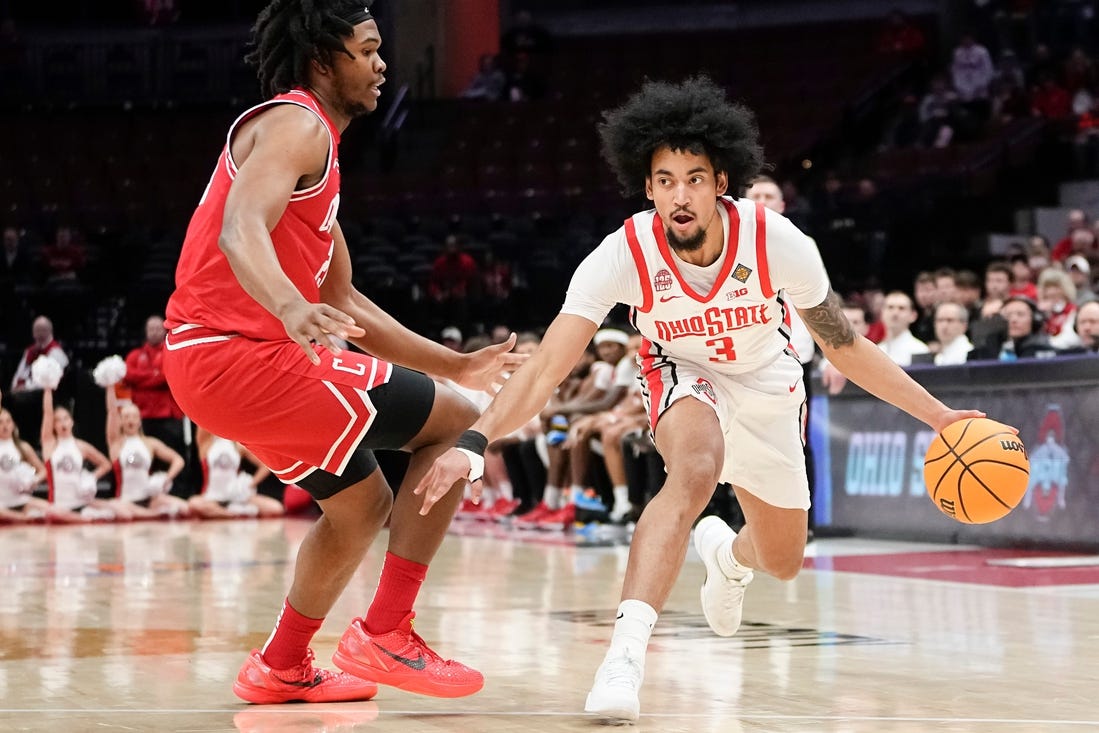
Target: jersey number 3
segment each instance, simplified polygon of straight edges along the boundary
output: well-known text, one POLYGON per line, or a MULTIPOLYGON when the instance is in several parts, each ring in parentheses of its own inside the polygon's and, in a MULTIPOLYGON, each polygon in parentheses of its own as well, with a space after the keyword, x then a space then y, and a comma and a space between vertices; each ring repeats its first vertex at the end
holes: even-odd
POLYGON ((705 342, 708 347, 712 347, 715 351, 715 355, 709 357, 709 361, 714 362, 719 362, 736 361, 736 354, 733 339, 727 335, 719 338, 711 339, 705 342))

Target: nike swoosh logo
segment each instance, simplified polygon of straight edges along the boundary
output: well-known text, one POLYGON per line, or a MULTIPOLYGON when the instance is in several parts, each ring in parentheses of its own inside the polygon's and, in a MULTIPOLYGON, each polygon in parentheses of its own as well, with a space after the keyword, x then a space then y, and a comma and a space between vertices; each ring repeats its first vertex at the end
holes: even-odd
POLYGON ((662 296, 659 301, 663 303, 677 298, 684 297, 680 295, 672 295, 670 296, 662 296))
POLYGON ((797 382, 789 387, 789 392, 792 393, 796 391, 798 384, 797 382))
POLYGON ((319 684, 323 681, 323 677, 318 671, 312 680, 303 680, 295 681, 285 680, 280 677, 272 675, 281 682, 288 685, 305 688, 310 688, 319 684))
POLYGON ((426 660, 421 652, 418 654, 418 658, 414 659, 407 658, 394 653, 377 644, 376 642, 371 642, 380 650, 385 654, 396 661, 414 670, 423 670, 426 666, 426 660))

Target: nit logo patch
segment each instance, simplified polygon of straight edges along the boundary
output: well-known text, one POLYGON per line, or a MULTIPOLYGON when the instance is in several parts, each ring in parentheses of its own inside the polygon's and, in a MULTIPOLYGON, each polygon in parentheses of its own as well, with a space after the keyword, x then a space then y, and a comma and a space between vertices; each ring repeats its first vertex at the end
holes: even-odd
POLYGON ((666 269, 661 269, 654 275, 653 282, 653 287, 656 292, 663 292, 671 289, 673 282, 672 274, 666 269))
POLYGON ((738 263, 732 273, 733 278, 742 283, 746 283, 753 271, 752 269, 738 263))

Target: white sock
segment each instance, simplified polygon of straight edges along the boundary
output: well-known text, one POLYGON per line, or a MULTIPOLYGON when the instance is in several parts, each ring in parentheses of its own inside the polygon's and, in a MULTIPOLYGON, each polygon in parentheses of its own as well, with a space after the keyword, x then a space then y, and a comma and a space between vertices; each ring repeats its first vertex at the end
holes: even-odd
POLYGON ((639 600, 629 599, 621 602, 618 608, 617 617, 610 645, 609 656, 617 651, 628 650, 633 657, 643 662, 650 636, 658 617, 657 612, 648 604, 639 600))
POLYGON ((501 497, 509 501, 514 500, 513 487, 510 481, 501 481, 498 487, 498 490, 501 497))
POLYGON ((546 486, 544 490, 543 501, 548 508, 555 510, 559 508, 561 491, 559 487, 555 486, 546 486))
POLYGON ((570 495, 569 502, 576 503, 583 498, 584 492, 584 488, 576 484, 573 484, 570 489, 570 495))
POLYGON ((728 547, 723 547, 719 549, 717 556, 719 566, 723 573, 731 580, 740 580, 753 570, 752 569, 740 563, 734 556, 732 548, 733 543, 731 540, 728 547))
POLYGON ((617 515, 623 515, 632 508, 630 503, 628 486, 622 485, 613 487, 614 503, 614 513, 617 515))

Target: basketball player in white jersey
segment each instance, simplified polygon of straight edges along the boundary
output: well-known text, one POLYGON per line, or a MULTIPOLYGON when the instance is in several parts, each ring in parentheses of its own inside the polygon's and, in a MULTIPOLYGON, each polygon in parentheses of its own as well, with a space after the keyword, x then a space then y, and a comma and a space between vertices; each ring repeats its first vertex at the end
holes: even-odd
POLYGON ((107 414, 105 432, 110 458, 116 474, 117 502, 125 507, 134 518, 145 519, 160 517, 185 517, 191 514, 187 502, 168 493, 172 482, 184 468, 184 458, 159 439, 144 435, 140 409, 133 403, 120 405, 113 386, 105 389, 107 414), (165 472, 152 472, 154 458, 168 464, 165 472))
POLYGON ((203 469, 203 487, 200 494, 190 497, 188 504, 198 517, 209 519, 240 517, 275 517, 284 515, 282 503, 271 497, 257 494, 257 487, 271 472, 248 449, 233 441, 220 437, 201 427, 197 427, 195 439, 203 469), (254 465, 254 471, 250 473, 241 470, 242 459, 254 465))
POLYGON ((48 503, 32 496, 33 487, 46 479, 46 468, 28 442, 21 440, 12 415, 7 409, 0 408, 0 522, 20 523, 45 518, 49 508, 48 503))
POLYGON ((46 465, 49 485, 49 521, 69 523, 114 519, 124 521, 132 519, 133 515, 129 508, 119 502, 96 498, 96 483, 112 469, 109 459, 88 442, 73 436, 74 420, 68 409, 53 406, 53 390, 46 387, 43 391, 43 410, 40 438, 43 459, 46 465), (92 470, 85 470, 85 463, 93 465, 92 470))
POLYGON ((415 491, 424 495, 424 513, 462 477, 476 483, 481 471, 477 446, 511 430, 542 407, 616 302, 632 306, 632 321, 644 338, 639 356, 653 439, 668 468, 664 487, 643 512, 636 526, 611 644, 587 698, 586 711, 607 718, 637 720, 648 637, 684 561, 692 525, 721 481, 732 484, 747 521, 738 536, 717 517, 704 517, 696 530, 696 543, 707 569, 701 604, 710 627, 721 636, 733 635, 739 626, 744 588, 756 569, 787 581, 797 575, 803 561, 809 499, 802 443, 803 387, 801 365, 789 347, 789 311, 796 307, 826 356, 854 382, 940 431, 957 420, 984 413, 950 409, 913 381, 872 343, 856 335, 843 314, 814 244, 783 216, 749 200, 725 196, 740 192, 760 170, 762 155, 753 113, 726 100, 722 89, 703 77, 676 84, 649 82, 621 107, 606 114, 601 130, 604 155, 629 193, 643 191, 656 207, 634 215, 587 257, 574 274, 562 310, 546 332, 540 350, 509 380, 489 408, 448 452, 440 456, 415 491))

